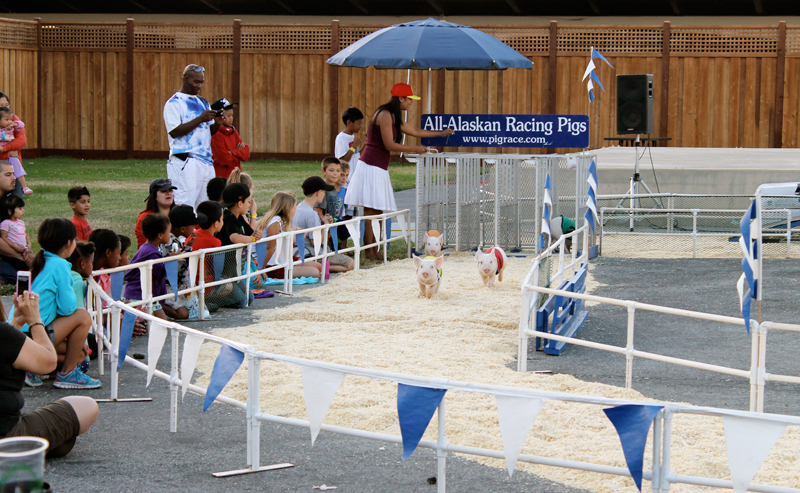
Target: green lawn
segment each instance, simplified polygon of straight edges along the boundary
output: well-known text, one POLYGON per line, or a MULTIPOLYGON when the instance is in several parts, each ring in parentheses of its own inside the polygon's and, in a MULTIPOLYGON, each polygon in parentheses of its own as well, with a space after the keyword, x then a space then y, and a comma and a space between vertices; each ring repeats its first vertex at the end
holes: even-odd
MULTIPOLYGON (((166 175, 164 160, 100 160, 92 161, 60 157, 48 157, 24 161, 28 186, 36 192, 26 199, 26 215, 24 219, 35 250, 39 250, 35 234, 42 220, 49 217, 72 217, 66 195, 70 187, 84 185, 91 191, 92 207, 88 219, 93 229, 110 228, 119 234, 126 234, 135 241, 133 232, 137 215, 143 209, 150 181, 166 175)), ((246 162, 242 168, 251 175, 255 182, 255 197, 260 215, 267 212, 270 199, 276 191, 290 190, 302 197, 301 183, 309 176, 320 174, 320 164, 316 162, 300 162, 267 160, 246 162)), ((415 187, 415 166, 407 163, 403 164, 393 163, 389 169, 395 192, 415 187)), ((394 250, 405 252, 405 246, 400 241, 392 243, 394 250)))

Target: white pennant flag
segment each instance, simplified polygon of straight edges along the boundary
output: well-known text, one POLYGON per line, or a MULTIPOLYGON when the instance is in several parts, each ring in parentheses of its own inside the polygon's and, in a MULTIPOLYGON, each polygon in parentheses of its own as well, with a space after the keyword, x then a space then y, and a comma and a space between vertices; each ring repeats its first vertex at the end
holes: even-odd
POLYGON ((322 230, 313 230, 312 233, 312 238, 315 256, 318 256, 321 247, 322 237, 322 230))
POLYGON ((148 352, 147 359, 148 363, 147 374, 146 387, 150 385, 152 377, 154 373, 157 362, 161 354, 164 343, 168 332, 166 327, 157 322, 151 322, 148 332, 148 352))
POLYGON ((188 267, 190 275, 190 286, 192 287, 197 286, 198 282, 197 276, 198 270, 199 256, 193 256, 188 258, 188 267))
POLYGON ((406 224, 405 217, 404 215, 398 215, 400 216, 396 216, 396 218, 400 227, 402 231, 404 237, 407 233, 407 228, 406 224))
POLYGON ((193 375, 201 346, 203 342, 203 338, 192 334, 187 334, 185 340, 183 354, 181 362, 182 397, 184 397, 191 379, 193 375))
POLYGON ((312 447, 320 430, 323 419, 329 408, 335 394, 345 375, 344 373, 311 367, 302 367, 302 376, 303 388, 309 420, 311 435, 312 447))
POLYGON ((748 487, 772 448, 780 437, 787 425, 779 422, 734 416, 723 416, 729 464, 734 489, 734 493, 745 493, 748 487))
POLYGON ((377 219, 373 219, 372 221, 371 219, 371 225, 374 236, 376 242, 380 240, 381 236, 380 234, 381 228, 381 221, 377 219))
POLYGON ((354 246, 359 247, 360 245, 360 236, 357 230, 356 223, 346 223, 346 227, 350 235, 350 237, 354 243, 354 246))
POLYGON ((495 395, 506 463, 509 475, 512 476, 521 450, 538 413, 542 408, 544 404, 541 399, 515 397, 499 395, 495 395))
POLYGON ((596 67, 592 59, 590 59, 590 61, 583 76, 582 81, 586 79, 586 77, 590 75, 590 74, 596 67))

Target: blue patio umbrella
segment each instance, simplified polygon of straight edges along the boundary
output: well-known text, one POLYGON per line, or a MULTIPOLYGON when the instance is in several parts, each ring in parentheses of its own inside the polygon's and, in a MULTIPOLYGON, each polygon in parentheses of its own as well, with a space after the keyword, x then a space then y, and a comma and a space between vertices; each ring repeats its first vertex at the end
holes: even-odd
MULTIPOLYGON (((327 60, 332 65, 347 67, 365 67, 411 69, 491 70, 503 70, 509 68, 532 69, 533 62, 498 39, 477 29, 463 25, 430 19, 398 24, 377 31, 352 44, 327 60)), ((430 71, 428 77, 428 88, 430 94, 430 71)), ((428 112, 430 112, 430 96, 428 102, 428 112)))

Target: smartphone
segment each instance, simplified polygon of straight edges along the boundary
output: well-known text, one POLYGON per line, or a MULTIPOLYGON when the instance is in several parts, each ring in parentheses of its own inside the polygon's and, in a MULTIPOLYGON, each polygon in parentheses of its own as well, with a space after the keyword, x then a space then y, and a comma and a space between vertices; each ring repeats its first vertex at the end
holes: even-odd
POLYGON ((28 271, 17 271, 17 277, 16 290, 15 295, 21 295, 25 290, 30 292, 31 278, 31 273, 28 271))

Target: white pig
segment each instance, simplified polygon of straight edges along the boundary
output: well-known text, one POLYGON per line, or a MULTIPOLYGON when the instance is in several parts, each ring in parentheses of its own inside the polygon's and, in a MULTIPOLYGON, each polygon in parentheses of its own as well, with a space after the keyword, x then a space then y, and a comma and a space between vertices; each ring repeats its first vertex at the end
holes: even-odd
POLYGON ((502 248, 496 246, 483 253, 479 247, 475 254, 475 258, 478 262, 478 267, 479 273, 483 279, 484 284, 488 287, 493 287, 496 278, 501 283, 503 278, 503 272, 507 263, 507 257, 502 248))
POLYGON ((426 256, 436 257, 440 255, 443 245, 443 237, 439 231, 435 230, 431 230, 426 232, 424 236, 424 242, 425 246, 424 251, 426 256))
POLYGON ((413 261, 416 269, 420 292, 419 297, 425 297, 429 299, 436 295, 438 291, 441 279, 441 269, 443 265, 444 257, 428 257, 422 258, 415 255, 413 261))

